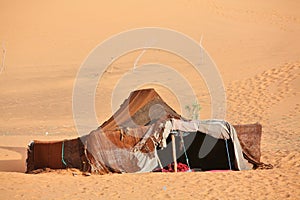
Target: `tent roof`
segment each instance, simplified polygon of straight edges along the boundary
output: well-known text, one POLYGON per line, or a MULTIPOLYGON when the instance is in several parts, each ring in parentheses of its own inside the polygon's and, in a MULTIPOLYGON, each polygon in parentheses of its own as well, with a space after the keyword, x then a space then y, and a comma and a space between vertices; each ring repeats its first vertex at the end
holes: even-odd
POLYGON ((156 122, 158 120, 163 118, 167 119, 168 118, 173 118, 178 119, 183 118, 173 110, 159 95, 153 88, 149 89, 144 89, 133 91, 111 118, 110 118, 99 127, 104 131, 109 130, 115 130, 126 127, 127 128, 136 128, 142 126, 146 126, 156 122))

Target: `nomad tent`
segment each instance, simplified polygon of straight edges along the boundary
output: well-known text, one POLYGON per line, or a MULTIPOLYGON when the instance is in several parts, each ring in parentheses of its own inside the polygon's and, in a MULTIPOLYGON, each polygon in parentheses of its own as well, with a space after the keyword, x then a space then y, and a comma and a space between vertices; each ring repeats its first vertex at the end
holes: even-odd
POLYGON ((51 142, 34 141, 28 146, 27 172, 32 173, 38 169, 49 168, 53 169, 76 168, 82 171, 101 174, 114 173, 123 173, 150 172, 158 168, 161 168, 173 162, 179 162, 188 165, 190 169, 201 170, 227 169, 236 170, 243 170, 251 168, 265 168, 272 167, 260 162, 260 144, 262 129, 261 124, 239 125, 233 126, 227 122, 222 120, 201 120, 191 121, 183 118, 164 102, 154 89, 145 89, 132 92, 112 117, 105 122, 98 128, 87 135, 70 140, 51 142))

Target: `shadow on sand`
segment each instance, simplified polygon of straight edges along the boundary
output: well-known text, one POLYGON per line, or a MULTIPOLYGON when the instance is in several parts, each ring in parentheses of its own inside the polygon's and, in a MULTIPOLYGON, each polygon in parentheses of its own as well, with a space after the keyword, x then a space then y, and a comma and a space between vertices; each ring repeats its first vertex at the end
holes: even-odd
POLYGON ((0 160, 0 172, 20 172, 24 173, 26 170, 26 164, 27 152, 27 148, 23 147, 12 147, 0 146, 1 149, 3 149, 15 152, 21 155, 21 159, 15 160, 0 160))

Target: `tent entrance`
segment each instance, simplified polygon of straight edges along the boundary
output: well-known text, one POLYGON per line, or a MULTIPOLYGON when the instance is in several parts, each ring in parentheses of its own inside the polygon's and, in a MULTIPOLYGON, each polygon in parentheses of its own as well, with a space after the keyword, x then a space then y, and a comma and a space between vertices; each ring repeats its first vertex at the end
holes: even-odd
MULTIPOLYGON (((189 164, 191 169, 199 170, 203 171, 212 170, 225 170, 230 169, 231 164, 231 170, 237 170, 235 163, 235 159, 234 148, 232 140, 227 140, 228 151, 229 157, 227 153, 226 142, 222 139, 217 139, 209 135, 199 132, 195 133, 189 133, 185 136, 182 137, 184 141, 187 156, 189 160, 189 164), (229 163, 228 157, 230 160, 230 164, 229 163)), ((171 139, 169 136, 167 139, 167 148, 163 149, 158 149, 158 155, 160 159, 163 166, 167 166, 169 164, 173 162, 172 153, 172 148, 171 139)), ((184 153, 184 149, 181 143, 181 137, 177 136, 176 139, 176 145, 177 161, 182 163, 187 164, 186 157, 184 153)))

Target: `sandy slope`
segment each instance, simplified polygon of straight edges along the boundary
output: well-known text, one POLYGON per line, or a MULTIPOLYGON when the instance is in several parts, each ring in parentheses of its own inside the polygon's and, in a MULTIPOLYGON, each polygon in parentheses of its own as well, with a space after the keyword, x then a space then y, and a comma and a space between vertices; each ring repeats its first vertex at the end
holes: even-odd
MULTIPOLYGON (((300 181, 300 125, 300 87, 300 16, 299 12, 300 4, 296 1, 281 2, 277 1, 253 1, 249 2, 223 1, 155 1, 141 3, 137 1, 102 3, 95 1, 90 3, 67 1, 48 2, 30 1, 18 2, 3 0, 0 4, 0 42, 4 42, 6 53, 4 58, 0 52, 0 63, 4 60, 4 70, 0 74, 0 199, 7 199, 71 199, 79 199, 84 197, 90 199, 104 198, 109 199, 151 198, 160 199, 166 198, 189 199, 202 197, 206 199, 300 199, 300 181), (222 76, 227 98, 227 120, 233 124, 259 122, 263 124, 262 151, 262 160, 275 166, 274 170, 216 173, 150 174, 133 174, 84 177, 80 175, 73 177, 71 172, 64 172, 34 175, 24 175, 26 146, 31 139, 51 140, 77 137, 72 116, 72 91, 75 78, 80 65, 92 49, 102 41, 114 34, 130 29, 146 26, 156 26, 177 30, 198 41, 203 34, 203 45, 214 60, 222 76)), ((96 106, 98 120, 100 124, 111 115, 111 94, 117 82, 125 73, 130 71, 136 58, 141 52, 132 52, 113 63, 99 82, 96 97, 96 106)), ((211 104, 209 94, 202 78, 196 75, 187 62, 175 56, 159 51, 147 51, 140 60, 139 65, 154 61, 171 66, 191 82, 202 108, 200 118, 209 118, 211 104)), ((166 88, 154 85, 163 98, 179 112, 178 100, 166 88)))

